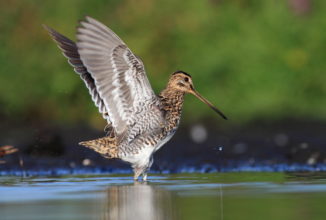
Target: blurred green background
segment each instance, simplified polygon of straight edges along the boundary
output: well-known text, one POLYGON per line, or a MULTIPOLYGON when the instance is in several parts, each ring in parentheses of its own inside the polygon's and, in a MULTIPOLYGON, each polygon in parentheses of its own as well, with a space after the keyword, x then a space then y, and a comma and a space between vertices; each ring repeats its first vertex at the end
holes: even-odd
MULTIPOLYGON (((180 1, 168 0, 162 1, 140 0, 99 0, 95 1, 79 0, 58 0, 54 1, 34 0, 0 0, 0 115, 2 119, 24 122, 71 124, 85 123, 101 130, 105 123, 94 106, 83 83, 74 72, 41 25, 47 24, 75 41, 76 23, 86 15, 94 17, 114 30, 144 62, 148 76, 156 92, 164 88, 170 74, 176 70, 182 70, 191 74, 197 90, 214 103, 230 118, 230 124, 242 125, 257 120, 271 121, 288 119, 320 121, 325 123, 326 117, 326 61, 326 0, 290 0, 286 1, 254 0, 196 0, 180 1)), ((192 97, 187 97, 183 119, 184 123, 217 117, 208 107, 192 97)))

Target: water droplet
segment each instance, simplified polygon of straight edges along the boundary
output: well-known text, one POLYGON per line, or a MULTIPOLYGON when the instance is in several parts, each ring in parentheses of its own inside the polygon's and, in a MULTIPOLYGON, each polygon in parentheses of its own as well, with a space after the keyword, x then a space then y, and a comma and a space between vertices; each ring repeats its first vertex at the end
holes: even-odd
POLYGON ((218 146, 214 147, 214 150, 221 151, 223 151, 223 146, 218 146))

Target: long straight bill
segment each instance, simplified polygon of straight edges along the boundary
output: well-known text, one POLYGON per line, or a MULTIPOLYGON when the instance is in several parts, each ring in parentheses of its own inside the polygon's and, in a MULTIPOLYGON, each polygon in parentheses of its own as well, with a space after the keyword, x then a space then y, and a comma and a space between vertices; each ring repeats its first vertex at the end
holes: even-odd
POLYGON ((206 99, 200 95, 197 91, 193 89, 192 92, 193 92, 192 94, 194 95, 200 100, 205 103, 217 113, 223 118, 226 120, 227 120, 227 117, 217 108, 206 99))

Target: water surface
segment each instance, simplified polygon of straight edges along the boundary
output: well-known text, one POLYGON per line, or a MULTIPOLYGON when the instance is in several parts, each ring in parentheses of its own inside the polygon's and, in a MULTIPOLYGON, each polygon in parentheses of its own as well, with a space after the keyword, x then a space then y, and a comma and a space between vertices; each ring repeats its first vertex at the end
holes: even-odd
POLYGON ((22 178, 9 176, 0 177, 0 220, 59 219, 140 219, 146 220, 165 219, 199 219, 203 220, 210 219, 240 219, 244 220, 261 219, 267 220, 272 219, 298 220, 303 219, 326 219, 326 175, 318 173, 286 174, 281 173, 242 173, 183 174, 151 176, 148 183, 134 183, 129 175, 113 176, 108 175, 104 176, 86 175, 76 176, 22 178))

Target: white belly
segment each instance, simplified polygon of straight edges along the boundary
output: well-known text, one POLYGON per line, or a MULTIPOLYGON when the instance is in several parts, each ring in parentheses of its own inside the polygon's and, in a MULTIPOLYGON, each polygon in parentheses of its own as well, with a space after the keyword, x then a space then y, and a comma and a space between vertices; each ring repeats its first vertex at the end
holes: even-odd
POLYGON ((171 139, 175 132, 172 132, 162 140, 155 146, 146 145, 136 154, 130 154, 126 155, 121 158, 122 160, 130 163, 134 166, 132 167, 139 167, 148 166, 148 165, 152 159, 151 160, 153 153, 154 153, 158 150, 166 143, 171 139))
POLYGON ((134 166, 140 167, 147 166, 149 163, 151 159, 151 157, 153 153, 155 148, 153 146, 149 146, 147 145, 138 152, 138 154, 130 154, 125 156, 121 158, 122 160, 130 163, 134 166))

